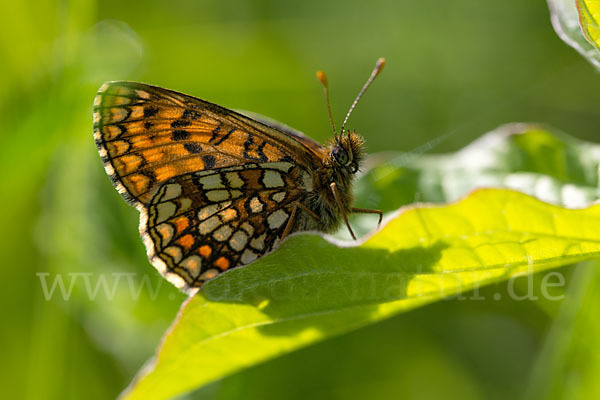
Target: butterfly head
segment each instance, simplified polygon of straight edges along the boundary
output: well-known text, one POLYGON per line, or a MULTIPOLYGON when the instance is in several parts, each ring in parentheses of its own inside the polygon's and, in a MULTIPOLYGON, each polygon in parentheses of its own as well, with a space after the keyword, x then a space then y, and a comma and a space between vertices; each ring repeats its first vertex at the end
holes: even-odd
POLYGON ((337 137, 330 147, 330 151, 329 156, 334 166, 338 169, 350 174, 354 174, 359 170, 364 154, 364 139, 354 132, 348 131, 348 134, 340 137, 337 137))

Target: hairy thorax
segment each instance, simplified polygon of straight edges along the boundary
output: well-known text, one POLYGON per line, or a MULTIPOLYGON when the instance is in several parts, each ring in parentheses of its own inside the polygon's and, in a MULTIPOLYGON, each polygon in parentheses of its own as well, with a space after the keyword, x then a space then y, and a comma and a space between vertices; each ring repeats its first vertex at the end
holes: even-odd
POLYGON ((353 133, 345 137, 339 142, 330 144, 322 159, 322 165, 317 169, 310 171, 306 171, 302 174, 303 178, 299 184, 309 189, 301 203, 312 211, 314 216, 301 208, 297 209, 297 218, 292 231, 315 230, 330 233, 338 229, 343 221, 343 214, 347 215, 351 213, 353 201, 352 185, 363 155, 363 141, 361 137, 353 133), (336 146, 340 147, 349 153, 352 164, 347 166, 339 165, 333 156, 336 146), (341 208, 335 198, 332 187, 333 182, 341 204, 341 208))

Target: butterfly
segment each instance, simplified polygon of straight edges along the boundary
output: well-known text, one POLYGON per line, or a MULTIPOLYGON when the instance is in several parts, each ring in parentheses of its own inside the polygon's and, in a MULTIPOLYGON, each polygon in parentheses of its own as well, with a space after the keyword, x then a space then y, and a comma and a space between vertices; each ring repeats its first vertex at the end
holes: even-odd
POLYGON ((351 106, 339 132, 335 129, 329 100, 327 78, 320 70, 317 75, 323 87, 334 136, 328 145, 324 146, 309 137, 286 126, 260 117, 250 117, 197 98, 152 85, 127 81, 107 82, 99 90, 94 102, 93 122, 94 138, 106 171, 119 193, 140 212, 139 230, 150 261, 162 275, 181 290, 189 292, 226 270, 248 264, 277 247, 281 240, 293 232, 314 230, 331 233, 344 222, 356 240, 346 215, 357 212, 378 214, 380 224, 382 213, 377 210, 352 208, 352 183, 364 157, 364 141, 356 132, 344 131, 347 120, 362 95, 384 66, 384 59, 379 59, 374 70, 351 106))

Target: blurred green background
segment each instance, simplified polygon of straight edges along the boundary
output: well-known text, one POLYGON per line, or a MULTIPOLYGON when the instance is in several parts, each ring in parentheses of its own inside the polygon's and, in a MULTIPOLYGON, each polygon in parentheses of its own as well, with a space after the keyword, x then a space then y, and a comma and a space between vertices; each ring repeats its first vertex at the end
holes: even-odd
MULTIPOLYGON (((137 232, 137 212, 123 202, 106 177, 92 139, 91 106, 97 88, 106 80, 139 80, 188 93, 230 108, 250 110, 280 120, 323 142, 331 134, 322 92, 313 74, 321 68, 329 75, 333 111, 338 124, 379 56, 387 57, 387 67, 361 102, 348 124, 366 137, 370 152, 389 150, 409 151, 445 134, 446 139, 431 151, 454 151, 504 122, 541 121, 583 139, 598 141, 600 80, 593 68, 553 33, 545 1, 422 0, 320 1, 287 2, 271 0, 235 1, 30 1, 4 2, 0 22, 0 137, 2 274, 0 296, 2 307, 0 397, 34 399, 114 398, 152 353, 185 297, 162 280, 149 264, 137 232), (46 301, 42 281, 51 286, 56 276, 63 276, 66 287, 75 282, 68 300, 56 294, 46 301), (121 276, 113 296, 105 296, 101 286, 94 300, 86 295, 85 281, 95 288, 101 273, 108 277, 109 287, 121 276), (133 300, 127 285, 149 284, 133 300)), ((453 398, 470 399, 539 398, 594 398, 598 391, 578 365, 587 352, 569 352, 577 313, 586 298, 580 290, 589 279, 589 267, 565 268, 570 301, 495 301, 490 294, 506 291, 505 285, 482 289, 483 301, 445 301, 330 340, 223 379, 188 395, 192 398, 213 399, 260 398, 453 398)))

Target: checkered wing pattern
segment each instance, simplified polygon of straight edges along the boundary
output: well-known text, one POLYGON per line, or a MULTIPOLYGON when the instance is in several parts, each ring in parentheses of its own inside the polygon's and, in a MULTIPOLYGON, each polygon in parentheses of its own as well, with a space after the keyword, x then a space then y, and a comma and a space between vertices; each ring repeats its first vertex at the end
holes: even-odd
POLYGON ((317 165, 325 150, 302 136, 290 134, 203 100, 154 86, 131 82, 112 82, 102 86, 94 102, 94 136, 107 173, 122 196, 141 212, 140 230, 152 264, 173 283, 183 289, 198 287, 205 281, 230 268, 247 264, 276 246, 293 211, 294 202, 303 196, 303 189, 298 183, 311 165, 317 165))
POLYGON ((297 178, 297 170, 290 162, 252 164, 242 167, 229 167, 179 176, 160 188, 149 204, 145 238, 148 247, 155 249, 150 261, 162 272, 174 281, 182 278, 187 287, 194 287, 230 268, 249 263, 277 246, 293 210, 294 203, 301 195, 301 191, 293 186, 297 178))

